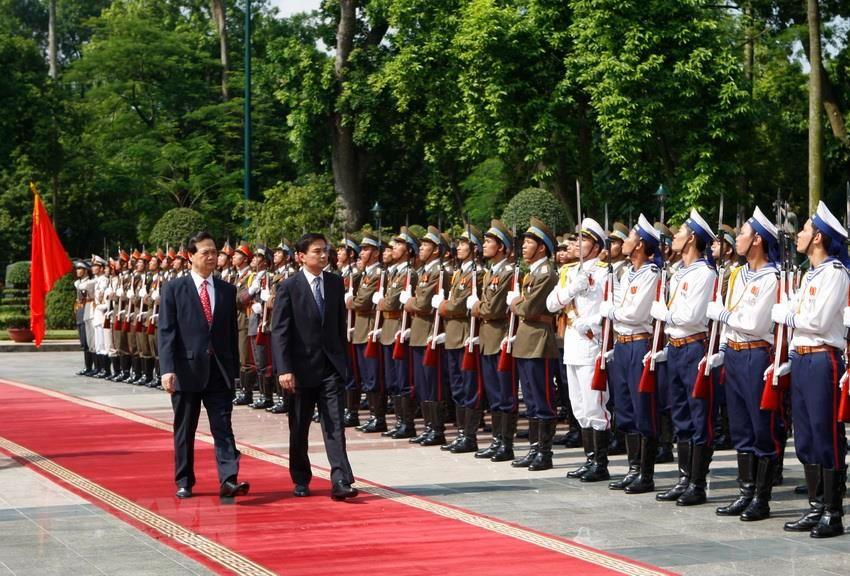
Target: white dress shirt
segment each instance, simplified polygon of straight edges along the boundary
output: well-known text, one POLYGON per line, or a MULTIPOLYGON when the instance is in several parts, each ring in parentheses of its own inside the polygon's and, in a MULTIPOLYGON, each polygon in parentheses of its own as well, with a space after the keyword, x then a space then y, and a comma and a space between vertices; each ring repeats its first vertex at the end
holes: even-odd
POLYGON ((194 281, 199 298, 200 298, 201 288, 202 283, 206 280, 207 282, 207 291, 210 299, 211 313, 214 314, 215 302, 215 291, 212 274, 208 278, 204 278, 192 270, 190 273, 193 280, 194 281))

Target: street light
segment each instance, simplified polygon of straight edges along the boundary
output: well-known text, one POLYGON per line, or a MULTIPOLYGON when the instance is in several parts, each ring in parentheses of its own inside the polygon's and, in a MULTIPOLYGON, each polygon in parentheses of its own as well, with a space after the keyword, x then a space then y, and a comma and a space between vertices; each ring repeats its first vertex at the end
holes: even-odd
POLYGON ((658 188, 655 194, 658 198, 660 206, 660 220, 662 224, 665 223, 665 202, 668 195, 668 191, 662 183, 658 188))
POLYGON ((376 223, 376 228, 379 239, 381 234, 381 217, 383 209, 377 200, 370 210, 371 214, 372 213, 376 223))

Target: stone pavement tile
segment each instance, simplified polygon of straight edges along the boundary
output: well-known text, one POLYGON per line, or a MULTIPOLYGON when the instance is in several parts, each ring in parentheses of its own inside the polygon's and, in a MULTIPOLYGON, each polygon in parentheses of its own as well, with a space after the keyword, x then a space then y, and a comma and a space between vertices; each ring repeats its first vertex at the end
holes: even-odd
POLYGON ((14 574, 10 568, 4 563, 0 560, 0 576, 14 576, 14 574))

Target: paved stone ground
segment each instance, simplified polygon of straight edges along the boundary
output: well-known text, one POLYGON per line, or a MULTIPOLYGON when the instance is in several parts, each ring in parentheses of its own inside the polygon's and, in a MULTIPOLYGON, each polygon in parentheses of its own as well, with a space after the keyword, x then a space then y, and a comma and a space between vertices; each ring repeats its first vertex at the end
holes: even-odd
MULTIPOLYGON (((783 533, 782 523, 799 515, 806 502, 791 492, 794 485, 802 481, 802 471, 789 446, 784 485, 775 489, 772 519, 755 524, 715 516, 713 507, 731 500, 736 492, 734 451, 717 452, 709 479, 709 505, 687 508, 655 502, 653 495, 628 496, 608 489, 605 483, 589 485, 564 478, 564 473, 584 460, 577 450, 556 449, 555 469, 537 473, 476 459, 469 455, 449 455, 435 448, 422 448, 348 430, 349 452, 356 475, 379 483, 512 522, 688 575, 850 575, 850 536, 823 541, 812 540, 808 535, 783 533)), ((171 420, 170 402, 164 392, 73 376, 80 363, 80 353, 41 352, 0 354, 0 376, 125 408, 162 420, 171 420)), ((73 544, 61 545, 74 551, 91 548, 103 534, 118 540, 124 558, 160 554, 170 565, 156 574, 205 572, 200 567, 131 528, 92 507, 78 502, 73 505, 91 515, 92 528, 78 534, 73 544)), ((287 418, 239 407, 233 414, 237 440, 285 454, 288 439, 287 418)), ((5 568, 15 574, 27 572, 10 564, 16 557, 21 564, 42 546, 43 537, 16 532, 17 548, 6 549, 3 536, 13 531, 0 533, 0 575, 5 568)), ((657 485, 664 488, 674 482, 676 473, 672 464, 658 466, 657 485)), ((314 464, 327 465, 316 426, 310 443, 314 464)), ((625 457, 612 458, 612 474, 625 473, 625 457)), ((74 571, 81 573, 114 573, 94 565, 95 569, 74 571)), ((26 480, 8 475, 9 469, 0 472, 15 485, 26 480)), ((22 511, 30 504, 10 502, 8 508, 22 511)), ((0 509, 0 532, 4 524, 4 511, 0 509)))

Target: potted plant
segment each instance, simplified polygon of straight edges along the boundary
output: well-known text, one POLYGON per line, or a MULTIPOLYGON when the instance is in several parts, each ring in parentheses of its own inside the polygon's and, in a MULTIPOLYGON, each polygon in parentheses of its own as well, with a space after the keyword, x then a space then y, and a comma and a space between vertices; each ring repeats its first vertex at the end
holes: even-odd
POLYGON ((8 328, 7 331, 12 341, 20 343, 26 343, 34 341, 34 335, 30 328, 30 320, 28 314, 20 314, 8 318, 7 324, 8 328))

